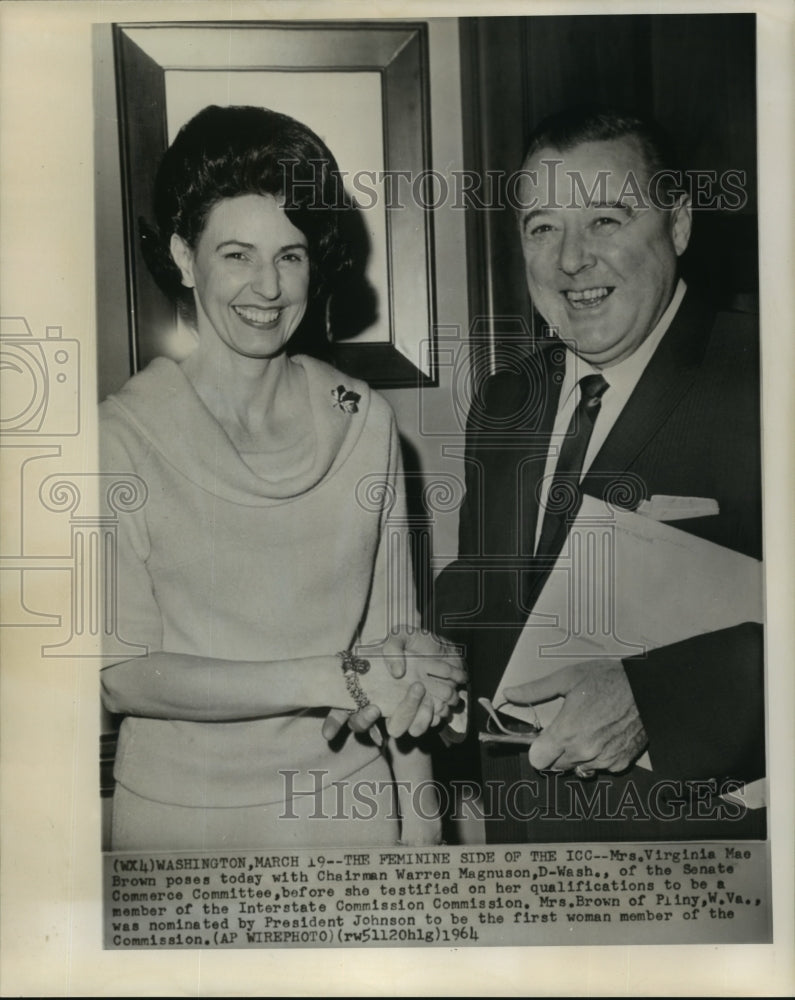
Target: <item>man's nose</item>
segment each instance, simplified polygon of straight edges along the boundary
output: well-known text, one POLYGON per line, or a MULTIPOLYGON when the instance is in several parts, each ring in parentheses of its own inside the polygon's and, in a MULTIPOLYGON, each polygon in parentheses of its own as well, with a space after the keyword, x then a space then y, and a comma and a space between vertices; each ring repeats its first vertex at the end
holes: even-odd
POLYGON ((255 292, 265 298, 270 300, 278 298, 280 291, 280 278, 278 269, 273 262, 265 262, 258 270, 252 281, 252 287, 255 292))
POLYGON ((595 263, 595 257, 588 243, 586 235, 578 228, 573 227, 564 231, 559 250, 559 269, 569 275, 574 275, 591 266, 595 263))

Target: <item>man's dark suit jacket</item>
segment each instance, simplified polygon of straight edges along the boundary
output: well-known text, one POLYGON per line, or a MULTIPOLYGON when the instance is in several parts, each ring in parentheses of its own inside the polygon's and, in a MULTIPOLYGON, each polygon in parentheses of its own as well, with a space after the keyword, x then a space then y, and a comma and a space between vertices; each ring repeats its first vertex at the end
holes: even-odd
MULTIPOLYGON (((723 789, 764 775, 764 726, 762 628, 748 623, 655 650, 623 662, 648 736, 653 773, 634 767, 621 776, 600 775, 592 782, 532 770, 525 751, 485 748, 480 755, 486 802, 494 816, 486 822, 489 842, 740 838, 765 836, 765 813, 712 797, 711 788, 723 789), (518 781, 510 803, 494 792, 518 781)), ((634 391, 583 480, 582 492, 635 509, 641 500, 657 494, 710 498, 718 501, 718 515, 675 521, 674 527, 758 559, 762 559, 758 342, 755 326, 746 314, 715 313, 689 291, 634 391)), ((544 469, 564 365, 565 349, 555 339, 533 342, 515 352, 510 370, 493 375, 476 395, 469 415, 466 458, 467 493, 461 513, 458 559, 442 572, 436 586, 436 627, 440 633, 464 645, 474 696, 492 696, 552 562, 532 557, 538 508, 536 489, 544 469)))

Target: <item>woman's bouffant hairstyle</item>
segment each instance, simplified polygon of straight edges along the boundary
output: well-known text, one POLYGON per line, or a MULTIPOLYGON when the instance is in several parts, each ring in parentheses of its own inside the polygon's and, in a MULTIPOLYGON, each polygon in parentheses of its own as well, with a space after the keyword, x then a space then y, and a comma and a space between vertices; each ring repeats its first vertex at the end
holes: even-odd
POLYGON ((171 237, 175 232, 194 250, 213 206, 222 200, 249 194, 272 195, 282 200, 287 217, 308 239, 311 293, 316 299, 327 293, 335 277, 350 265, 350 252, 340 233, 340 215, 350 209, 335 159, 323 141, 305 125, 286 115, 259 107, 241 106, 208 106, 183 126, 164 156, 156 176, 153 200, 156 229, 142 224, 142 238, 145 260, 162 291, 178 303, 189 317, 193 315, 193 293, 182 285, 180 272, 172 260, 169 247, 171 237))

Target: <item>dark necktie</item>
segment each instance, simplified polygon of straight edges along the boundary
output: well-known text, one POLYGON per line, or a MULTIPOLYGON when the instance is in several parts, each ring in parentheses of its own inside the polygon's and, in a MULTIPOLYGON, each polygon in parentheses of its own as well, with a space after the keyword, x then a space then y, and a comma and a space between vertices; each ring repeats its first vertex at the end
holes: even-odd
POLYGON ((537 555, 557 556, 565 536, 566 527, 575 517, 581 503, 580 481, 584 460, 597 416, 601 406, 601 397, 609 385, 601 374, 591 374, 580 379, 580 401, 570 421, 547 496, 545 514, 537 549, 537 555))

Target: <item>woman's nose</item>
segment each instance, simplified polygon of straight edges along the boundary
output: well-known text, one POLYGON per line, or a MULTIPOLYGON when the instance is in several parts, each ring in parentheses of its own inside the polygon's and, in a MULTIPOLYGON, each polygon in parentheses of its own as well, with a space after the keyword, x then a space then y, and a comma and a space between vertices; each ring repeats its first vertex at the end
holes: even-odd
POLYGON ((568 275, 574 275, 591 266, 595 263, 595 258, 588 244, 587 236, 581 229, 573 227, 564 232, 559 250, 559 268, 568 275))
POLYGON ((252 287, 255 292, 265 298, 270 300, 278 298, 280 291, 280 280, 278 268, 271 262, 263 263, 252 280, 252 287))

